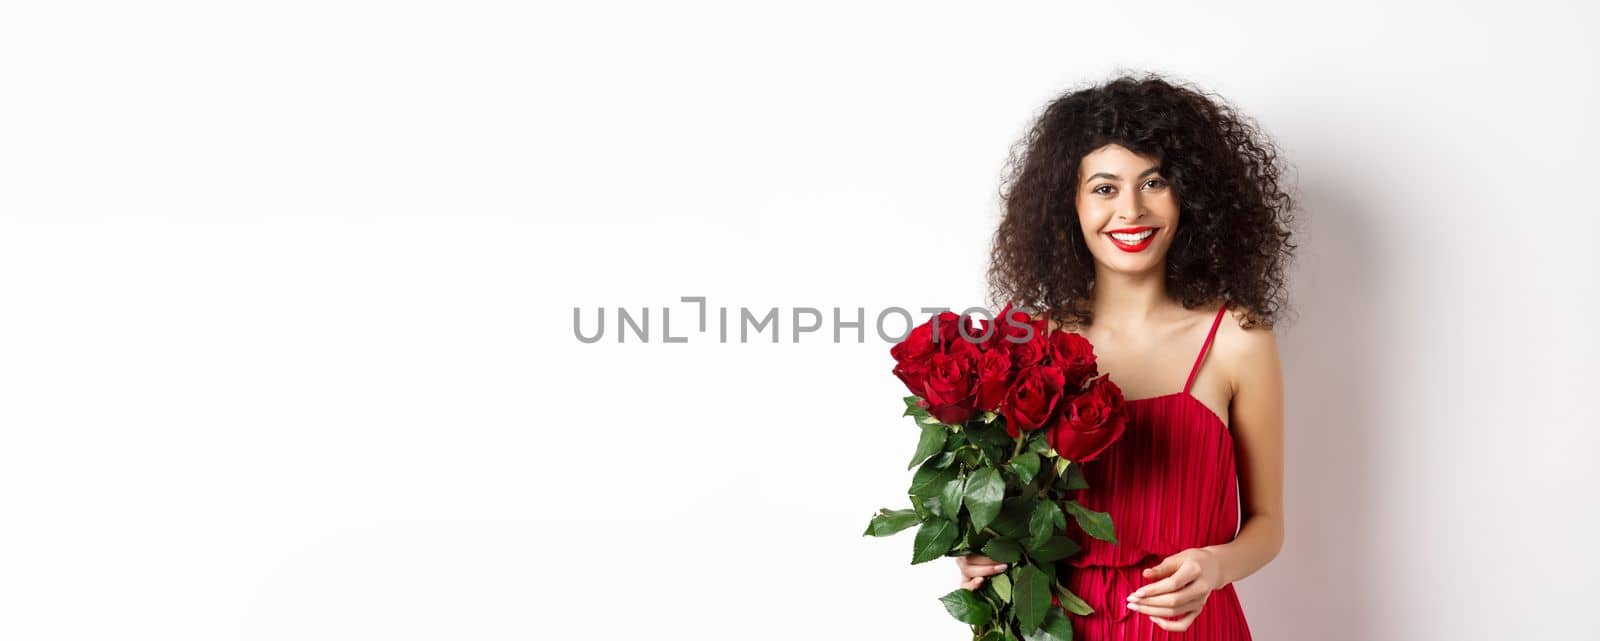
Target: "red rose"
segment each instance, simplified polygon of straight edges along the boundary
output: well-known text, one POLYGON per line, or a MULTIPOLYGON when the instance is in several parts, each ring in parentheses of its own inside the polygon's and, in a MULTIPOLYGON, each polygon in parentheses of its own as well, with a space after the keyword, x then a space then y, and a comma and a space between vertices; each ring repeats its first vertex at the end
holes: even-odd
POLYGON ((1076 333, 1064 331, 1055 331, 1049 337, 1049 351, 1052 364, 1061 369, 1065 375, 1068 389, 1075 391, 1082 389, 1084 382, 1098 373, 1096 357, 1091 343, 1084 337, 1076 333))
POLYGON ((1014 365, 1020 368, 1025 368, 1043 364, 1049 364, 1050 355, 1048 337, 1044 332, 1035 332, 1030 340, 1018 343, 1007 338, 1006 342, 1011 359, 1014 365))
POLYGON ((911 393, 919 397, 926 398, 926 392, 923 382, 926 372, 926 365, 922 363, 898 363, 892 371, 906 386, 911 393))
POLYGON ((983 345, 984 349, 1003 349, 1008 350, 1018 342, 1031 340, 1041 332, 1042 322, 1031 319, 1024 311, 1013 310, 1009 302, 992 321, 985 321, 982 326, 986 335, 983 345))
POLYGON ((1049 422, 1063 394, 1064 375, 1058 368, 1045 366, 1024 368, 1020 371, 1006 398, 1002 412, 1005 417, 1007 432, 1015 439, 1021 432, 1037 429, 1049 422))
POLYGON ((1012 365, 1008 352, 1000 349, 991 349, 982 353, 977 361, 978 387, 977 408, 986 411, 997 411, 1003 402, 1011 384, 1012 365))
POLYGON ((959 344, 952 344, 951 353, 934 354, 929 360, 923 383, 929 412, 945 424, 962 424, 971 417, 977 402, 976 348, 962 340, 959 344))
POLYGON ((1107 377, 1095 378, 1083 393, 1075 395, 1060 405, 1058 419, 1051 428, 1050 443, 1061 457, 1074 462, 1085 462, 1095 459, 1123 435, 1126 427, 1123 392, 1107 377))
POLYGON ((896 362, 893 372, 915 396, 926 397, 923 381, 929 358, 938 351, 933 341, 932 329, 927 322, 912 329, 907 338, 893 346, 890 351, 896 362))
POLYGON ((937 338, 936 348, 943 353, 950 353, 961 344, 974 347, 973 342, 966 339, 961 335, 961 325, 966 324, 966 335, 976 338, 979 334, 970 317, 957 314, 954 312, 946 311, 940 313, 930 322, 935 325, 934 331, 937 338))

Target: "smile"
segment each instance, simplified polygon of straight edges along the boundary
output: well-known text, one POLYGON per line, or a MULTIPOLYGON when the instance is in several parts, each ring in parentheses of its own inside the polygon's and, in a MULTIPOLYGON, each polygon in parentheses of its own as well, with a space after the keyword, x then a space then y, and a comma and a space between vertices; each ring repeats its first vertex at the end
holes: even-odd
POLYGON ((1148 229, 1138 233, 1110 233, 1106 234, 1118 248, 1126 252, 1138 252, 1148 247, 1155 236, 1155 229, 1148 229))

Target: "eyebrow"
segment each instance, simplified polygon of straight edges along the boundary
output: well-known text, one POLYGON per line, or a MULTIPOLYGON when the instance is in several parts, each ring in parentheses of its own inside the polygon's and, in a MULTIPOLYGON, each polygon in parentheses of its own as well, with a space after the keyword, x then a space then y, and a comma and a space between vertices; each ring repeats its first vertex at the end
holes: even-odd
MULTIPOLYGON (((1097 178, 1104 177, 1112 180, 1116 180, 1120 179, 1117 175, 1105 172, 1098 172, 1086 178, 1085 183, 1089 182, 1097 178)), ((1139 174, 1138 178, 1142 178, 1153 173, 1157 173, 1160 169, 1159 164, 1148 168, 1139 174)))

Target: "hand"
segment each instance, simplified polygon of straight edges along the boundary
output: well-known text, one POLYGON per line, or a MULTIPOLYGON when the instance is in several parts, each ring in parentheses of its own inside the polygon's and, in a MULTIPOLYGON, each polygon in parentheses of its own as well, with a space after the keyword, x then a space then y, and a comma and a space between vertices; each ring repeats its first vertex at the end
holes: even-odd
POLYGON ((1131 594, 1128 599, 1131 609, 1147 615, 1160 627, 1170 632, 1186 631, 1200 612, 1211 592, 1223 586, 1221 562, 1213 551, 1202 548, 1190 548, 1167 557, 1159 564, 1143 571, 1144 578, 1156 580, 1143 586, 1131 594))
POLYGON ((962 575, 961 587, 970 590, 975 590, 982 585, 987 576, 1003 572, 1009 565, 996 562, 993 558, 978 554, 969 554, 955 559, 962 575))

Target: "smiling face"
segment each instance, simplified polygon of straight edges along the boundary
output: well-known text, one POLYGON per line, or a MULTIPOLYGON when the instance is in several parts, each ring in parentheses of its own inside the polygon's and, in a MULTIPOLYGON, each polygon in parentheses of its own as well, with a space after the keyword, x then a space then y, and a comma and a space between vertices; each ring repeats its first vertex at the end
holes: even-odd
POLYGON ((1161 268, 1177 226, 1179 210, 1178 200, 1166 178, 1159 173, 1159 162, 1156 158, 1138 155, 1119 145, 1111 144, 1085 155, 1080 162, 1075 203, 1085 242, 1101 267, 1121 272, 1134 273, 1161 268))

